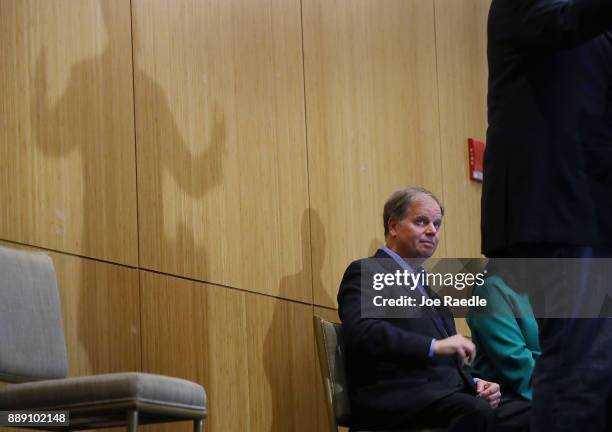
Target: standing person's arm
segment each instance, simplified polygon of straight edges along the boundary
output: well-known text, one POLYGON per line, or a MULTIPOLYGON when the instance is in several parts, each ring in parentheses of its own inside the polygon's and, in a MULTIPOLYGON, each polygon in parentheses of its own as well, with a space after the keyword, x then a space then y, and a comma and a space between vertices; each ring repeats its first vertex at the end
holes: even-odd
POLYGON ((495 31, 495 26, 504 26, 509 24, 513 31, 507 35, 527 51, 542 50, 554 50, 574 47, 612 29, 612 0, 493 0, 489 21, 489 31, 495 31))

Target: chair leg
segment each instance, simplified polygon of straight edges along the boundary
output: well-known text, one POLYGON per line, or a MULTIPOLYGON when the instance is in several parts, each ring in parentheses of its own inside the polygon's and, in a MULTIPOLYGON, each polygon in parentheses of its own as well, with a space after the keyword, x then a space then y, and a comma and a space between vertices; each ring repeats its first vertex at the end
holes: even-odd
POLYGON ((136 432, 138 428, 138 411, 136 410, 130 410, 127 415, 127 418, 128 432, 136 432))
POLYGON ((203 432, 203 419, 197 419, 195 420, 194 421, 194 432, 203 432))

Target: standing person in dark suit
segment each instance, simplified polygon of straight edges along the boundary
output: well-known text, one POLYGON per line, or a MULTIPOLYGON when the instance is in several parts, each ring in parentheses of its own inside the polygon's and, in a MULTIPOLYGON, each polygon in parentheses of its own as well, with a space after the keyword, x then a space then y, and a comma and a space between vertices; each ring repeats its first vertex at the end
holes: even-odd
POLYGON ((339 313, 343 326, 348 388, 354 420, 353 428, 371 430, 422 427, 448 427, 453 431, 526 430, 530 406, 528 402, 513 402, 506 406, 500 406, 501 395, 498 384, 474 378, 466 362, 475 356, 475 348, 471 341, 456 333, 452 315, 447 308, 419 306, 423 298, 438 298, 426 285, 420 285, 411 291, 403 287, 397 289, 409 295, 413 294, 418 302, 411 317, 368 317, 367 304, 372 288, 368 281, 369 273, 392 274, 406 270, 413 273, 418 271, 416 267, 436 251, 443 214, 443 207, 432 193, 420 188, 405 188, 394 193, 385 204, 383 215, 386 243, 373 257, 352 262, 345 272, 338 294, 339 313))
MULTIPOLYGON (((482 249, 486 256, 516 258, 584 258, 611 257, 612 233, 612 0, 492 0, 488 23, 488 51, 489 75, 487 148, 485 154, 482 205, 482 249)), ((606 320, 553 319, 549 316, 539 322, 542 353, 534 372, 533 395, 533 427, 535 431, 569 431, 588 426, 590 431, 612 430, 612 321, 606 320)), ((588 287, 589 265, 585 260, 585 271, 570 275, 572 291, 578 304, 592 295, 588 287)), ((558 289, 560 284, 539 280, 532 284, 558 289)), ((570 292, 560 292, 552 301, 560 301, 570 292)))

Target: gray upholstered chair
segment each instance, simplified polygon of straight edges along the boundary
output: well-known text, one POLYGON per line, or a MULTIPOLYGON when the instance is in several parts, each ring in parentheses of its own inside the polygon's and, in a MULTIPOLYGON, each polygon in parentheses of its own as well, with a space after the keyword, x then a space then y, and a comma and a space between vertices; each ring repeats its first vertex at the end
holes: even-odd
MULTIPOLYGON (((348 394, 344 360, 344 349, 341 324, 331 322, 315 315, 314 322, 318 351, 326 397, 330 432, 338 432, 338 426, 351 427, 351 411, 348 394)), ((442 432, 446 429, 410 429, 403 432, 442 432)))
POLYGON ((12 382, 0 388, 0 411, 29 411, 56 410, 69 411, 70 426, 59 430, 77 430, 119 426, 127 426, 129 431, 136 431, 138 424, 144 424, 186 420, 193 421, 195 432, 203 431, 203 420, 206 416, 206 395, 202 386, 186 380, 144 373, 121 373, 67 378, 67 357, 62 319, 54 269, 50 257, 44 254, 27 252, 0 247, 0 381, 12 382))

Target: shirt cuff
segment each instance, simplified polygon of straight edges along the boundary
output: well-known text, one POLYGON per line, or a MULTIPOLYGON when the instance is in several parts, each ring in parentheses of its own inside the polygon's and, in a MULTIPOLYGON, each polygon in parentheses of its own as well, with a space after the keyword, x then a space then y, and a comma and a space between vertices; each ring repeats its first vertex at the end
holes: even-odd
POLYGON ((434 344, 436 339, 435 338, 431 340, 428 356, 431 358, 433 358, 434 354, 434 344))

